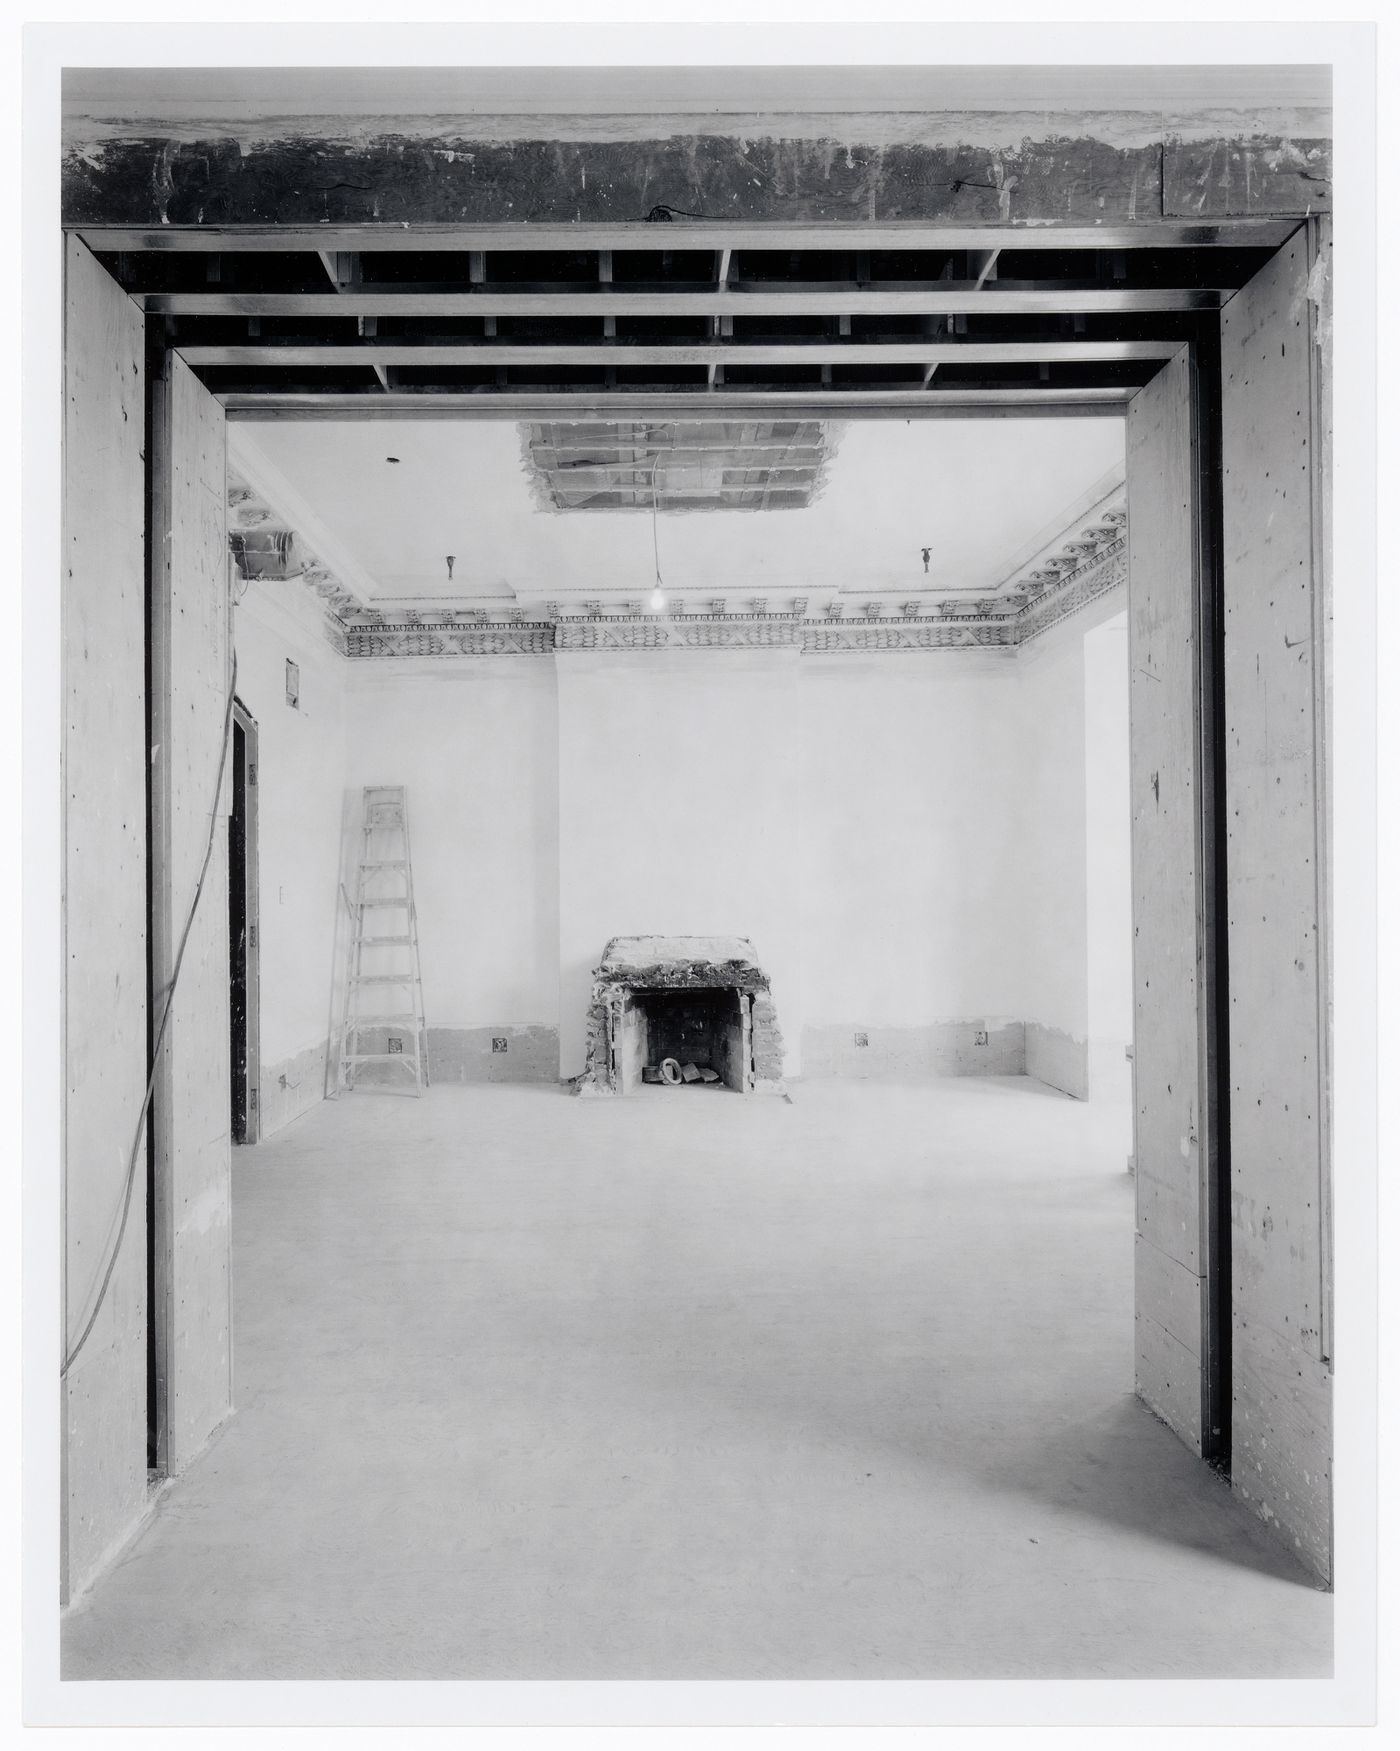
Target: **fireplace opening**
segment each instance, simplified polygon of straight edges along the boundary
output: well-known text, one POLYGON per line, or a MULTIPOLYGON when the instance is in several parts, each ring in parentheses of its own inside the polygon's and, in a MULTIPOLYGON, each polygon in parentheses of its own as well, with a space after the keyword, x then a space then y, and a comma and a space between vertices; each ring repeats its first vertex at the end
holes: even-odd
POLYGON ((688 1084, 743 1093, 783 1094, 783 1047, 768 977, 756 958, 752 942, 742 937, 652 935, 611 938, 596 969, 587 1019, 584 1071, 574 1086, 581 1095, 616 1095, 638 1091, 666 1067, 669 1083, 682 1071, 688 1084))
POLYGON ((746 1088, 742 996, 736 989, 704 988, 683 990, 631 990, 621 1009, 618 1062, 621 1092, 629 1092, 642 1083, 654 1079, 645 1072, 658 1074, 667 1059, 684 1069, 692 1065, 697 1072, 712 1071, 713 1079, 702 1075, 690 1085, 711 1089, 717 1084, 741 1092, 746 1088))

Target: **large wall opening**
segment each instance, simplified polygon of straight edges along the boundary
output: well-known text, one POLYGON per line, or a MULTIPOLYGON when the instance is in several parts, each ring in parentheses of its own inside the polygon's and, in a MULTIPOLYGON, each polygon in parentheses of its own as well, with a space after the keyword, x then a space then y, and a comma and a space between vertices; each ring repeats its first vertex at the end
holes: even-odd
MULTIPOLYGON (((125 1088, 151 1021, 133 996, 110 1035, 72 1031, 66 1269, 101 1286, 65 1360, 69 1586, 98 1573, 146 1500, 141 1417, 151 1380, 155 1471, 189 1472, 231 1407, 230 1144, 238 1139, 248 1210, 273 1208, 257 1164, 283 1148, 325 1215, 354 1181, 295 1151, 299 1127, 354 1126, 368 1090, 329 1108, 346 937, 346 820, 366 785, 408 787, 432 1087, 416 1114, 491 1081, 541 1084, 491 1095, 551 1103, 517 1186, 477 1185, 501 1235, 532 1225, 519 1268, 535 1271, 556 1230, 598 1235, 599 1252, 560 1265, 591 1316, 619 1277, 701 1284, 705 1319, 753 1307, 767 1277, 742 1274, 744 1197, 775 1195, 761 1231, 778 1246, 828 1190, 829 1237, 792 1262, 790 1282, 840 1278, 851 1256, 870 1358, 923 1365, 883 1295, 878 1237, 960 1242, 943 1276, 978 1310, 976 1262, 1005 1267, 1004 1221, 966 1178, 960 1114, 921 1130, 886 1083, 992 1102, 1039 1140, 1009 1187, 1030 1261, 1036 1208, 1071 1259, 1083 1210, 1115 1212, 1125 1331, 1133 1236, 1137 1355, 1123 1378, 1197 1457, 1253 1456, 1238 1491, 1320 1577, 1330 1574, 1329 1296, 1321 876, 1287 890, 1312 947, 1225 913, 1278 880, 1261 822, 1284 779, 1292 849, 1320 860, 1327 573, 1310 525, 1287 522, 1314 666, 1262 679, 1221 661, 1232 604, 1259 643, 1274 554, 1262 539, 1283 454, 1311 480, 1323 416, 1312 347, 1286 368, 1228 310, 1315 324, 1328 232, 1291 216, 1199 223, 1124 214, 878 229, 811 214, 775 249, 771 212, 661 248, 638 228, 690 220, 667 206, 631 222, 464 223, 427 250, 405 225, 209 234, 196 213, 104 217, 101 184, 119 160, 139 210, 144 139, 70 157, 69 303, 91 334, 70 346, 67 510, 78 606, 98 617, 128 680, 149 667, 152 733, 107 796, 95 750, 106 697, 70 636, 70 870, 81 962, 69 971, 69 1016, 85 1016, 94 977, 171 998, 172 1032, 154 1046, 148 1280, 92 1272, 120 1185, 90 1145, 117 1122, 80 1074, 88 1047, 125 1088), (656 1139, 679 1111, 746 1128, 756 1170, 709 1229, 677 1182, 618 1174, 617 1123, 656 1139), (108 505, 83 477, 82 455, 128 416, 106 373, 113 348, 140 392, 142 356, 153 376, 149 602, 142 602, 130 500, 141 457, 126 444, 108 505), (608 946, 620 931, 750 942, 761 980, 607 981, 608 946), (90 822, 136 892, 131 941, 94 943, 83 880, 90 822), (259 730, 258 857, 247 856, 250 790, 225 792, 216 707, 228 699, 238 690, 259 730), (573 1108, 584 1172, 558 1177, 560 1090, 638 1091, 669 1060, 695 1068, 701 1089, 573 1108), (831 1103, 788 1182, 779 1104, 721 1100, 748 1085, 831 1103), (1236 946, 1302 981, 1230 1010, 1236 946), (1279 685, 1311 732, 1286 757, 1258 732, 1279 685), (1231 1153, 1226 1065, 1257 1100, 1252 1151, 1231 1153), (866 1174, 856 1102, 908 1142, 866 1174), (1306 1244, 1268 1238, 1275 1169, 1306 1244), (1080 1176, 1084 1102, 1116 1114, 1080 1176), (119 523, 120 589, 101 597, 96 554, 119 523), (150 781, 149 871, 128 854, 150 781), (1304 1122, 1263 1109, 1283 1087, 1304 1094, 1304 1122), (1261 1024, 1274 1009, 1291 1017, 1286 1051, 1261 1024), (203 866, 199 802, 218 795, 203 866), (176 989, 188 901, 195 949, 176 989), (216 930, 196 907, 209 868, 216 930)), ((490 1130, 456 1129, 444 1171, 396 1183, 378 1156, 350 1229, 394 1254, 396 1222, 438 1211, 445 1256, 486 1267, 451 1225, 465 1175, 498 1165, 490 1130)), ((695 1358, 698 1402, 727 1403, 712 1355, 763 1355, 774 1379, 797 1379, 754 1324, 695 1358)), ((937 1422, 882 1424, 887 1451, 934 1452, 937 1422)), ((947 1306, 928 1317, 946 1361, 961 1329, 947 1306)), ((810 1383, 778 1401, 797 1425, 822 1396, 810 1383)), ((583 1370, 620 1330, 604 1318, 574 1360, 583 1370)), ((234 211, 265 172, 258 153, 226 198, 234 211)), ((684 1343, 662 1299, 643 1322, 684 1343)), ((928 1252, 906 1244, 894 1271, 920 1275, 928 1252)), ((231 759, 247 772, 250 724, 237 724, 231 759)), ((171 187, 228 172, 217 153, 171 187)), ((1009 1458, 996 1486, 1035 1498, 1009 1458)), ((1058 1340, 1045 1363, 1074 1371, 1075 1344, 1058 1340)), ((289 1285, 272 1271, 248 1320, 289 1285)))

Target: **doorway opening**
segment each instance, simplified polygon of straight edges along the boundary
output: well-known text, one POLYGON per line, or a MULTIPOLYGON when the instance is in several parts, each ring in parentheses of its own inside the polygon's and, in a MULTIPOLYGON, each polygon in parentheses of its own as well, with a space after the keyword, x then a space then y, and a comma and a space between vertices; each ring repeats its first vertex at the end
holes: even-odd
POLYGON ((234 1144, 256 1143, 259 1127, 257 800, 258 739, 255 719, 235 700, 231 733, 232 800, 228 824, 229 1002, 231 1134, 234 1144))

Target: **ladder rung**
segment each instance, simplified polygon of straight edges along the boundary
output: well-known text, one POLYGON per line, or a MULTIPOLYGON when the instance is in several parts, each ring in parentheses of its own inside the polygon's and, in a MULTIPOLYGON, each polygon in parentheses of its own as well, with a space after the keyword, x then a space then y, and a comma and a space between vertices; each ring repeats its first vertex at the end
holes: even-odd
POLYGON ((429 1066, 409 844, 406 786, 365 786, 363 792, 362 840, 339 1058, 341 1088, 353 1089, 356 1069, 363 1064, 400 1064, 418 1092, 427 1086, 429 1066), (360 971, 363 950, 370 950, 372 967, 376 950, 387 951, 377 964, 405 959, 410 967, 391 971, 360 971), (352 1049, 378 1042, 364 1037, 383 1031, 400 1050, 374 1051, 352 1049), (404 916, 378 925, 378 934, 367 915, 371 908, 390 908, 404 916), (397 1000, 414 1002, 415 1010, 383 1010, 375 1005, 397 1000), (370 987, 389 987, 384 993, 366 992, 370 987), (368 1012, 356 1012, 359 1003, 369 1004, 368 1012))

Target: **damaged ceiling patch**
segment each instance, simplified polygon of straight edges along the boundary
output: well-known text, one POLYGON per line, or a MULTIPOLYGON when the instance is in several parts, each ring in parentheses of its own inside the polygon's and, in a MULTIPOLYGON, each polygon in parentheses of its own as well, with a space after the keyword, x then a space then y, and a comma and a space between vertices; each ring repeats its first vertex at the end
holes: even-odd
POLYGON ((830 422, 807 419, 736 421, 553 421, 521 426, 524 461, 539 502, 555 510, 656 510, 671 511, 801 509, 813 503, 825 483, 826 466, 837 446, 830 422))

